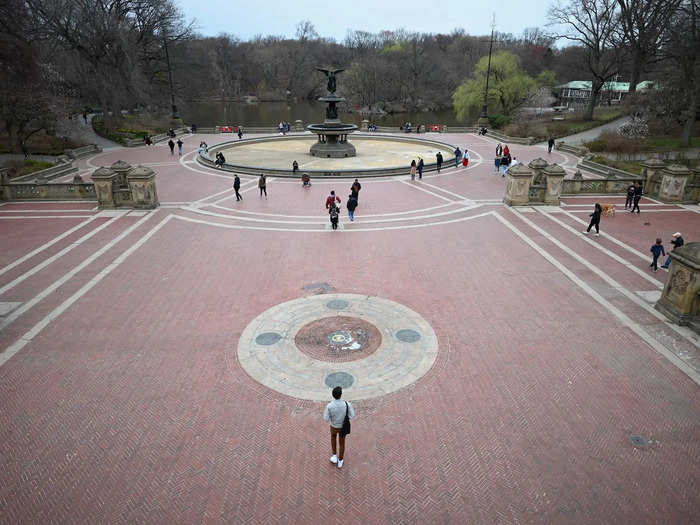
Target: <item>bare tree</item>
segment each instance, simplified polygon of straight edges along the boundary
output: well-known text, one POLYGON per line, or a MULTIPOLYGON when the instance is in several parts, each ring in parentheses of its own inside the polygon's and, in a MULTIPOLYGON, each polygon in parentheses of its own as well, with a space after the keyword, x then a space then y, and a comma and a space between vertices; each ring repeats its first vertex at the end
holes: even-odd
POLYGON ((563 26, 564 30, 555 34, 555 38, 563 38, 580 44, 585 50, 585 58, 588 71, 592 78, 592 86, 590 100, 586 113, 586 118, 591 119, 601 90, 606 82, 616 74, 618 69, 618 62, 614 47, 614 40, 617 16, 615 0, 570 0, 568 4, 557 3, 550 6, 548 14, 550 26, 563 26))
POLYGON ((682 125, 681 142, 687 146, 691 144, 692 132, 696 122, 700 103, 700 84, 698 80, 700 76, 700 58, 697 53, 700 48, 700 0, 683 0, 674 15, 669 26, 669 40, 664 50, 664 57, 668 59, 672 66, 663 85, 664 90, 671 94, 672 112, 678 122, 682 125))
POLYGON ((631 72, 629 92, 632 93, 636 91, 636 87, 648 64, 656 60, 660 56, 659 51, 664 41, 664 35, 668 34, 669 23, 679 6, 681 0, 617 0, 620 10, 619 17, 622 43, 628 46, 631 53, 631 72))

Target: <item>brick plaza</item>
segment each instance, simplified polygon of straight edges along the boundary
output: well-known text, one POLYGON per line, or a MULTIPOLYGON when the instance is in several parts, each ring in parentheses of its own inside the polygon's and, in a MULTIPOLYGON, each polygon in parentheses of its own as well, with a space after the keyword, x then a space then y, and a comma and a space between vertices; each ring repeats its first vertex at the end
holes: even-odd
MULTIPOLYGON (((161 207, 154 211, 99 211, 95 202, 0 203, 0 522, 5 523, 627 523, 692 523, 700 513, 700 357, 698 336, 667 322, 652 306, 668 273, 648 271, 650 244, 681 230, 687 242, 699 240, 700 208, 641 199, 641 215, 622 212, 624 197, 564 197, 561 207, 503 207, 504 179, 493 172, 493 139, 456 133, 438 138, 473 153, 469 168, 448 168, 413 182, 406 176, 363 180, 355 222, 350 223, 343 208, 340 231, 330 231, 323 203, 331 188, 345 201, 352 180, 314 180, 308 190, 298 181, 270 178, 267 199, 259 197, 256 177, 242 177, 243 202, 235 202, 231 174, 195 163, 197 145, 229 139, 211 135, 186 137, 184 156, 171 156, 167 145, 106 151, 79 163, 83 175, 119 159, 154 168, 161 207), (252 377, 240 362, 239 345, 252 322, 281 304, 321 294, 340 299, 364 296, 396 304, 408 312, 389 321, 380 311, 371 319, 385 339, 399 328, 437 336, 436 354, 429 367, 410 366, 353 403, 357 413, 342 470, 329 463, 328 426, 320 417, 326 403, 305 395, 291 396, 252 377), (618 215, 603 218, 600 238, 581 235, 595 202, 616 203, 618 215)), ((540 156, 573 172, 575 157, 534 146, 510 146, 521 163, 540 156)), ((370 355, 389 370, 409 358, 400 345, 370 355)), ((274 317, 284 338, 284 313, 274 317)), ((343 359, 327 365, 343 372, 343 359)))

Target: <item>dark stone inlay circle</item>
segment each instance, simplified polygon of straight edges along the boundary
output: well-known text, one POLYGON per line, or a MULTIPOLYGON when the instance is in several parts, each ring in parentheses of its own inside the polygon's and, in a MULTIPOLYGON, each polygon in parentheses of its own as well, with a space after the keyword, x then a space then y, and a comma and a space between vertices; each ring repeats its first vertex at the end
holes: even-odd
POLYGON ((328 375, 325 380, 325 384, 330 388, 335 388, 333 387, 339 386, 343 388, 348 388, 352 385, 354 381, 354 377, 352 375, 345 372, 335 372, 328 375))
POLYGON ((396 332, 396 336, 400 341, 408 343, 412 343, 417 341, 422 337, 417 331, 410 329, 403 329, 396 332))
POLYGON ((294 344, 298 350, 313 359, 330 362, 348 362, 366 358, 378 349, 382 341, 382 335, 375 325, 361 318, 339 315, 336 316, 325 317, 312 321, 300 328, 294 337, 294 344))
POLYGON ((629 437, 633 444, 638 447, 644 447, 648 445, 648 442, 646 438, 640 435, 631 434, 629 437))
POLYGON ((327 308, 334 310, 342 310, 347 308, 351 305, 348 301, 340 299, 335 299, 330 301, 326 304, 327 308))
POLYGON ((267 346, 275 344, 282 339, 281 335, 275 332, 267 332, 260 334, 256 337, 255 342, 259 345, 267 346))

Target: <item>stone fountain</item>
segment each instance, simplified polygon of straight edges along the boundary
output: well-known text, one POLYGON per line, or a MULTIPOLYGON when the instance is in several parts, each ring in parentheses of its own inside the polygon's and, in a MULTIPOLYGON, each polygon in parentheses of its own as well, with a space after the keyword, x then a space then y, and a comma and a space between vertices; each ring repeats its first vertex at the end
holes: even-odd
POLYGON ((334 158, 352 157, 356 155, 355 147, 347 140, 347 136, 358 128, 355 124, 343 124, 338 117, 338 110, 336 104, 345 100, 344 98, 336 95, 336 75, 345 70, 341 69, 332 69, 316 68, 327 76, 327 83, 328 95, 317 99, 328 104, 325 121, 321 124, 312 124, 307 126, 308 130, 318 135, 318 140, 310 149, 310 154, 317 157, 334 158))

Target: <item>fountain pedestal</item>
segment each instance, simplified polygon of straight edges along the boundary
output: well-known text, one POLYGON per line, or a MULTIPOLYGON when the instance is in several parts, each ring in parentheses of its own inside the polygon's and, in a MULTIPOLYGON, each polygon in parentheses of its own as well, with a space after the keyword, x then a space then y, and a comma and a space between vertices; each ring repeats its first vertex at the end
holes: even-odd
MULTIPOLYGON (((339 97, 335 95, 335 78, 334 74, 332 84, 329 79, 329 96, 320 97, 318 100, 327 103, 325 123, 319 124, 310 124, 306 129, 318 135, 318 141, 309 149, 312 156, 328 158, 337 158, 352 157, 356 155, 355 147, 347 140, 348 134, 358 129, 357 125, 344 123, 338 118, 337 103, 345 101, 344 97, 339 97)), ((338 72, 342 70, 331 70, 332 73, 338 72)), ((324 70, 328 75, 328 70, 324 70)))

